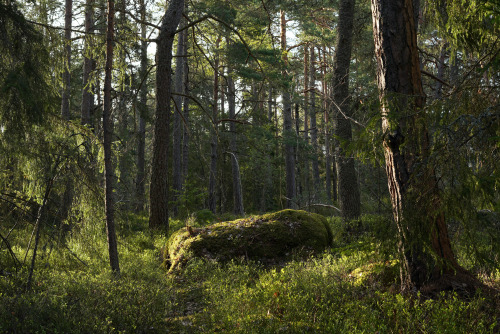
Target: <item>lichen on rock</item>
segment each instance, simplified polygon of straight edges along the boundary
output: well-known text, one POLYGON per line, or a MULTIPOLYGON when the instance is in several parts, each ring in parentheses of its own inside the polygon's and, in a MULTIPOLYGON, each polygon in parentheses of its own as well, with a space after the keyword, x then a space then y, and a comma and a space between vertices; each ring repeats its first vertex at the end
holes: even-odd
POLYGON ((199 257, 223 262, 233 259, 242 258, 269 263, 274 263, 287 260, 294 254, 301 252, 309 254, 320 252, 331 245, 332 236, 330 228, 325 217, 316 214, 298 210, 285 210, 259 216, 254 216, 233 221, 219 223, 201 228, 189 227, 183 228, 172 234, 167 243, 164 256, 166 266, 172 271, 181 267, 192 258, 199 257))

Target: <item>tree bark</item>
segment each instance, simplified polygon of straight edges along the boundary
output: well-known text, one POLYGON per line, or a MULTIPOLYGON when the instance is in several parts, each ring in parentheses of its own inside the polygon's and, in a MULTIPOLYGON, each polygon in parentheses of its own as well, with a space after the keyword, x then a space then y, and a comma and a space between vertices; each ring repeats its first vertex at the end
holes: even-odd
POLYGON ((333 198, 336 200, 336 194, 332 199, 332 176, 335 177, 332 174, 332 149, 330 139, 331 133, 330 129, 331 125, 330 120, 330 112, 328 100, 328 89, 326 75, 326 49, 323 45, 322 52, 322 63, 321 67, 322 79, 322 104, 324 115, 324 125, 325 147, 325 172, 326 194, 328 203, 331 203, 333 198))
MULTIPOLYGON (((242 193, 242 189, 240 172, 238 160, 238 155, 236 139, 236 122, 229 122, 229 129, 231 137, 230 142, 232 169, 233 188, 234 208, 234 213, 239 216, 244 216, 244 209, 242 193)), ((236 92, 233 78, 232 77, 232 73, 229 72, 227 75, 228 91, 228 105, 229 119, 234 120, 235 118, 235 109, 236 105, 235 100, 236 96, 236 92)))
MULTIPOLYGON (((173 112, 174 116, 173 131, 173 182, 172 186, 173 190, 173 203, 172 212, 173 216, 177 216, 179 204, 178 201, 180 195, 182 191, 182 133, 183 135, 181 118, 183 97, 180 95, 174 95, 174 108, 173 112)), ((178 36, 176 59, 176 67, 174 77, 175 89, 174 87, 175 93, 184 94, 184 86, 183 82, 185 77, 184 74, 185 50, 185 35, 183 30, 178 36)), ((182 21, 181 26, 184 24, 182 21)))
POLYGON ((63 86, 61 108, 61 115, 64 120, 70 120, 70 96, 71 66, 71 41, 72 21, 73 13, 72 9, 73 5, 73 0, 65 0, 65 35, 64 39, 65 45, 65 60, 63 76, 63 86))
POLYGON ((168 231, 169 224, 168 217, 168 151, 169 131, 171 107, 171 90, 172 70, 171 66, 172 58, 172 46, 176 30, 181 18, 184 7, 184 0, 172 0, 169 5, 162 22, 160 32, 157 41, 157 53, 156 58, 157 62, 156 83, 156 110, 154 123, 152 171, 150 189, 150 211, 149 226, 153 229, 161 229, 168 231))
POLYGON ((319 198, 322 191, 320 184, 319 168, 318 153, 319 153, 318 146, 318 133, 316 113, 316 71, 315 64, 316 60, 315 55, 314 46, 310 46, 310 68, 309 73, 310 77, 310 81, 309 85, 310 89, 310 103, 309 107, 310 111, 310 122, 311 142, 313 150, 312 161, 312 169, 314 188, 313 198, 315 201, 319 198))
POLYGON ((92 35, 94 31, 94 6, 95 0, 86 0, 85 11, 85 24, 84 22, 86 38, 85 39, 85 47, 83 71, 83 85, 82 94, 81 117, 81 124, 93 127, 92 119, 93 119, 94 100, 93 85, 90 80, 91 73, 95 68, 95 61, 93 58, 93 50, 92 35))
POLYGON ((383 144, 386 163, 386 171, 394 218, 398 227, 399 253, 401 268, 401 288, 404 293, 421 289, 430 282, 436 282, 449 275, 456 276, 464 273, 456 261, 451 247, 437 186, 436 177, 433 168, 425 162, 429 152, 429 140, 422 114, 424 99, 420 70, 413 5, 411 0, 371 0, 375 48, 377 62, 377 77, 380 96, 384 140, 383 144), (431 255, 427 249, 433 249, 431 255))
POLYGON ((113 175, 112 156, 112 151, 111 147, 112 143, 111 104, 112 76, 113 60, 114 26, 114 0, 108 0, 107 26, 106 37, 106 56, 105 71, 104 94, 103 117, 104 145, 104 162, 105 168, 104 172, 105 180, 105 201, 106 225, 108 244, 108 248, 111 270, 116 274, 120 274, 114 219, 113 175))
MULTIPOLYGON (((310 80, 310 74, 309 70, 310 66, 309 56, 310 54, 309 47, 305 46, 304 49, 304 128, 303 138, 306 147, 308 147, 309 141, 309 131, 310 133, 309 124, 310 102, 310 88, 309 84, 310 80)), ((307 205, 311 205, 311 195, 310 174, 310 170, 311 166, 310 161, 308 155, 304 155, 302 164, 303 168, 301 178, 303 183, 304 189, 304 195, 307 205)))
POLYGON ((284 67, 282 72, 284 80, 285 81, 282 94, 283 106, 283 116, 284 120, 283 133, 283 137, 285 149, 285 163, 286 185, 286 207, 294 209, 297 208, 296 197, 295 165, 294 146, 294 135, 292 119, 292 114, 289 87, 288 65, 286 35, 286 22, 285 13, 282 9, 280 13, 281 23, 281 48, 283 55, 283 65, 284 67))
MULTIPOLYGON (((183 136, 183 140, 182 157, 183 161, 182 166, 182 186, 185 187, 186 180, 188 176, 189 166, 189 98, 184 96, 183 103, 183 113, 184 117, 183 136)), ((184 62, 184 91, 186 95, 189 95, 189 65, 187 57, 184 62)), ((186 55, 188 52, 188 30, 184 30, 183 32, 185 36, 185 45, 186 55)))
MULTIPOLYGON (((145 194, 145 143, 146 125, 145 118, 148 112, 147 101, 148 88, 147 83, 147 69, 148 65, 147 50, 147 30, 145 24, 141 22, 141 35, 140 58, 140 67, 139 71, 142 84, 140 88, 139 97, 139 114, 138 121, 139 123, 137 137, 138 137, 137 148, 137 172, 135 186, 135 212, 138 213, 144 210, 145 194)), ((141 20, 145 23, 146 17, 146 8, 144 0, 140 0, 140 10, 141 20)))
POLYGON ((338 29, 338 34, 334 66, 333 83, 333 88, 334 92, 333 97, 335 111, 334 131, 340 142, 336 149, 336 159, 337 179, 339 186, 339 202, 342 215, 345 220, 357 219, 360 215, 360 194, 356 174, 354 160, 353 156, 347 156, 342 146, 347 142, 352 141, 352 131, 350 121, 348 118, 351 114, 350 98, 349 91, 349 70, 351 58, 353 25, 355 0, 341 0, 340 3, 338 29))

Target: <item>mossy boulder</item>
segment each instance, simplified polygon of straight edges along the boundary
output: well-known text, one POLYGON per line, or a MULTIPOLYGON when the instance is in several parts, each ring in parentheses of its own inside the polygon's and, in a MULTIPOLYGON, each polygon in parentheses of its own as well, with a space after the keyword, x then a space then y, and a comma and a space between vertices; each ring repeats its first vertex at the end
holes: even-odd
POLYGON ((293 254, 302 253, 308 254, 321 251, 331 244, 332 236, 330 228, 325 217, 304 211, 294 210, 284 210, 274 213, 251 217, 228 222, 224 222, 200 228, 186 227, 175 232, 169 239, 165 248, 164 263, 171 271, 177 269, 191 259, 197 257, 221 261, 227 261, 238 258, 244 258, 267 263, 277 263, 289 259, 293 254))

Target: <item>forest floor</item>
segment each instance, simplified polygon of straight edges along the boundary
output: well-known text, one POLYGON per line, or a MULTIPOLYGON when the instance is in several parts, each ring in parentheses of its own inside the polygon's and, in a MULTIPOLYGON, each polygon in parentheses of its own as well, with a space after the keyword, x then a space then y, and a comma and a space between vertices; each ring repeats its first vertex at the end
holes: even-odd
MULTIPOLYGON (((391 257, 395 246, 391 235, 380 218, 364 217, 362 228, 355 233, 335 218, 328 219, 334 232, 334 246, 323 253, 304 259, 297 259, 275 268, 240 259, 224 264, 200 260, 193 260, 180 272, 170 276, 162 266, 161 249, 168 239, 164 235, 148 233, 146 217, 128 215, 119 222, 119 250, 121 274, 118 278, 112 276, 109 269, 105 235, 102 227, 84 225, 65 238, 65 242, 55 243, 48 238, 42 241, 31 292, 22 290, 27 278, 27 270, 10 267, 0 268, 0 333, 210 333, 215 332, 248 333, 500 333, 500 303, 497 297, 480 294, 466 300, 450 292, 433 299, 403 297, 398 292, 399 269, 396 260, 391 257)), ((497 262, 485 273, 476 269, 478 276, 486 284, 500 291, 500 274, 497 262)), ((31 232, 28 228, 17 231, 18 238, 13 249, 21 260, 28 245, 21 242, 31 232)), ((172 221, 171 231, 186 225, 185 221, 172 221)), ((9 258, 2 248, 0 265, 9 258)))

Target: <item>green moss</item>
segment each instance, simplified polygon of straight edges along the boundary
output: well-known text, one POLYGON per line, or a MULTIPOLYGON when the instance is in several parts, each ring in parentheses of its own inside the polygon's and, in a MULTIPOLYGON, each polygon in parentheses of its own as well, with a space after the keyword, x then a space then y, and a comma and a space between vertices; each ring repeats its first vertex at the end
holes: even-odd
POLYGON ((295 210, 285 210, 279 212, 219 223, 201 228, 186 227, 174 233, 168 240, 165 255, 166 267, 171 266, 171 270, 175 269, 192 258, 199 257, 219 261, 226 261, 236 258, 243 258, 266 262, 278 262, 288 259, 292 254, 303 253, 320 252, 331 245, 331 231, 325 218, 316 214, 295 210))

